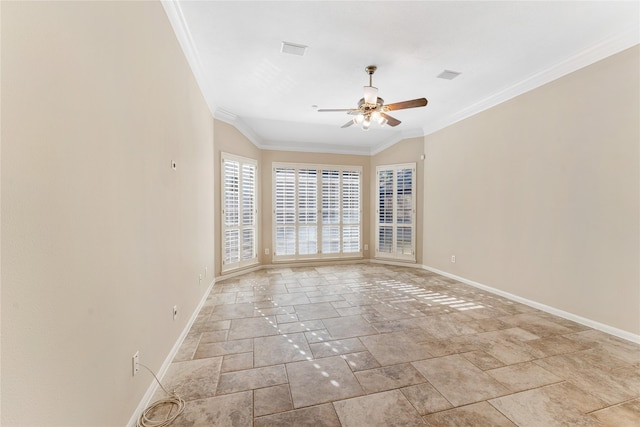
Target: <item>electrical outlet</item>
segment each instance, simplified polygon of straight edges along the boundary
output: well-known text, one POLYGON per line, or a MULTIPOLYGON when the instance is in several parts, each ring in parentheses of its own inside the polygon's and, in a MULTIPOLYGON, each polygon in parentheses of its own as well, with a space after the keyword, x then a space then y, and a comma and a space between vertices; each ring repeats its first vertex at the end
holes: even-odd
POLYGON ((178 313, 178 307, 179 306, 175 305, 173 307, 173 320, 176 320, 178 313))
POLYGON ((453 255, 451 257, 451 262, 454 263, 456 262, 456 257, 457 256, 453 255))
POLYGON ((265 248, 264 250, 264 254, 267 255, 269 255, 269 248, 265 248))
POLYGON ((199 281, 202 281, 203 277, 201 273, 199 275, 199 281))
POLYGON ((369 246, 368 244, 364 244, 364 249, 365 251, 369 250, 369 246))
POLYGON ((138 373, 140 368, 139 363, 139 351, 136 351, 132 358, 132 375, 134 376, 138 373))

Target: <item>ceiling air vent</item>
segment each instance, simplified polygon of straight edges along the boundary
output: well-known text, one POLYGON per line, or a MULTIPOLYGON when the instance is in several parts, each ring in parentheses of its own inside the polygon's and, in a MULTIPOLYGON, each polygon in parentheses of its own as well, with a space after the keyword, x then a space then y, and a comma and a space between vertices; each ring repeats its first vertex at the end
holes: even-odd
POLYGON ((283 53, 295 55, 300 56, 304 56, 307 46, 283 41, 281 47, 281 52, 283 53))
POLYGON ((460 72, 457 72, 449 70, 445 70, 441 73, 436 77, 449 80, 452 80, 461 74, 460 72))

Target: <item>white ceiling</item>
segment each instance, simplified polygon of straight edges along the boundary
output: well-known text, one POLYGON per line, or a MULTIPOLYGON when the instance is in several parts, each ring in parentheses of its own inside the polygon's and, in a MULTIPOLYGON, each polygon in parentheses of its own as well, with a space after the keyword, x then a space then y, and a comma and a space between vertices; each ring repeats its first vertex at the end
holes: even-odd
POLYGON ((522 1, 409 1, 276 1, 178 1, 162 3, 214 116, 235 126, 260 148, 320 152, 374 154, 404 138, 425 135, 640 42, 640 2, 522 1), (430 101, 426 107, 392 112, 403 123, 398 126, 381 128, 374 123, 367 133, 357 127, 339 128, 351 118, 344 113, 318 113, 314 108, 354 108, 369 80, 364 68, 371 64, 379 66, 372 83, 379 88, 378 96, 390 103, 423 97, 430 101), (280 53, 282 41, 309 46, 304 57, 280 53), (463 73, 454 80, 437 79, 437 75, 446 69, 463 73))

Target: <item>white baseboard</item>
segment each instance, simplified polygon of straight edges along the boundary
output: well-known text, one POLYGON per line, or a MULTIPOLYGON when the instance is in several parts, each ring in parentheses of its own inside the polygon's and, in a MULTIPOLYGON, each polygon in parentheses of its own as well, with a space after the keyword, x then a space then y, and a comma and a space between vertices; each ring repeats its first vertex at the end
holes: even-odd
POLYGON ((370 258, 369 263, 389 265, 396 266, 412 268, 419 268, 423 266, 419 265, 412 261, 397 261, 385 259, 371 259, 370 258))
POLYGON ((220 281, 239 276, 252 272, 261 270, 265 267, 261 265, 257 265, 248 267, 234 271, 223 273, 223 275, 216 277, 214 281, 216 283, 220 281))
MULTIPOLYGON (((185 327, 173 346, 156 375, 159 381, 162 381, 169 367, 196 319, 202 307, 206 301, 214 284, 215 280, 212 280, 196 308, 195 309, 185 327)), ((143 412, 151 402, 150 402, 158 387, 158 383, 153 379, 141 401, 127 424, 127 427, 136 427, 138 419, 143 412)))
POLYGON ((273 264, 268 264, 261 266, 265 269, 292 268, 297 267, 319 267, 335 265, 360 264, 364 263, 368 263, 368 259, 358 258, 354 258, 352 259, 334 259, 306 261, 292 261, 294 262, 279 261, 273 264))
MULTIPOLYGON (((529 306, 592 328, 629 341, 640 344, 640 336, 632 333, 597 322, 562 310, 520 297, 516 295, 428 266, 405 262, 398 262, 389 260, 371 259, 360 259, 356 260, 339 261, 340 264, 351 264, 370 263, 419 268, 456 280, 460 282, 486 291, 529 306)), ((259 265, 214 278, 209 285, 200 302, 194 311, 189 321, 162 365, 157 375, 158 379, 162 380, 200 311, 215 283, 229 278, 264 269, 313 266, 321 266, 327 262, 317 262, 282 264, 271 264, 259 265)), ((150 401, 159 386, 153 380, 128 423, 126 427, 135 427, 138 419, 143 410, 149 405, 150 401)))
POLYGON ((632 342, 640 344, 640 335, 635 334, 589 319, 543 304, 482 284, 450 273, 427 266, 423 265, 421 267, 426 270, 458 281, 489 292, 543 311, 584 325, 589 327, 632 342))

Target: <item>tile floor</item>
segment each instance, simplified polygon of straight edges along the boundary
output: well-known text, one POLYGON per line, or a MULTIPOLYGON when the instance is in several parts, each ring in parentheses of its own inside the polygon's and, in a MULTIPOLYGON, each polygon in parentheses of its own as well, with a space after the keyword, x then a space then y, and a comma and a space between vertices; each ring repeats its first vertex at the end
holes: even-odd
MULTIPOLYGON (((640 346, 632 343, 420 269, 365 264, 339 266, 268 269, 219 282, 214 287, 162 383, 177 390, 187 402, 185 411, 173 424, 177 426, 338 426, 347 427, 404 426, 640 426, 640 346)), ((158 391, 154 400, 164 396, 158 391)))

